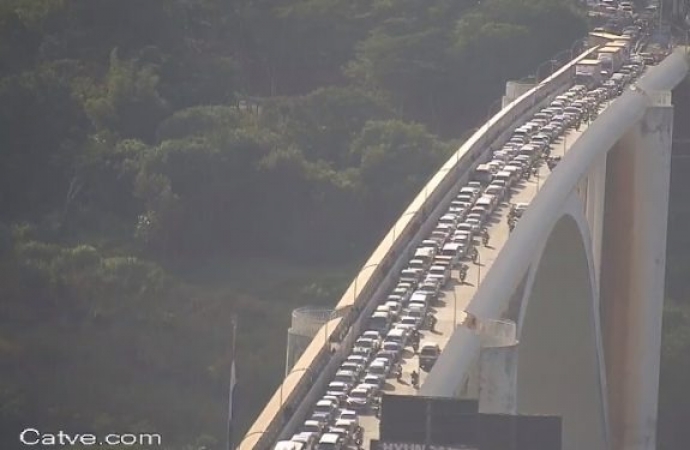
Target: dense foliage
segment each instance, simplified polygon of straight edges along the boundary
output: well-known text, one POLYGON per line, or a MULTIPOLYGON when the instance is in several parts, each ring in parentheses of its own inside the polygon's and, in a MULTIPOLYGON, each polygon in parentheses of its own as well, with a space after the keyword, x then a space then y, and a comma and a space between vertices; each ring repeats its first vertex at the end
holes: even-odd
POLYGON ((166 448, 218 448, 223 441, 230 316, 239 311, 244 324, 239 340, 241 387, 240 430, 253 418, 280 377, 289 309, 309 302, 333 303, 357 262, 430 175, 457 146, 456 137, 485 119, 487 107, 502 93, 505 80, 523 76, 585 33, 581 12, 569 0, 490 0, 479 3, 453 0, 232 0, 0 0, 0 397, 0 448, 16 448, 16 429, 33 424, 47 429, 159 431, 166 437, 166 448), (299 265, 331 267, 303 273, 299 265))

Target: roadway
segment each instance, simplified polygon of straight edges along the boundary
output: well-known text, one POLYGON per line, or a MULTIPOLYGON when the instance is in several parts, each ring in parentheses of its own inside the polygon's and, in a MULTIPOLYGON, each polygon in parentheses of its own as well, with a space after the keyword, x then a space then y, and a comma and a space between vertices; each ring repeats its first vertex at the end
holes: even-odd
MULTIPOLYGON (((458 279, 460 275, 456 269, 452 273, 451 287, 444 290, 437 305, 432 309, 437 320, 435 331, 424 330, 420 332, 422 342, 427 341, 436 342, 443 350, 457 324, 462 324, 466 316, 464 311, 477 290, 479 284, 498 257, 510 234, 507 222, 507 218, 511 203, 529 203, 534 199, 543 183, 549 178, 551 172, 544 163, 539 168, 538 176, 521 182, 513 191, 512 197, 501 204, 487 223, 490 238, 488 247, 477 246, 479 253, 478 264, 470 263, 465 283, 461 284, 458 279)), ((383 391, 387 394, 411 395, 417 391, 410 384, 411 372, 414 370, 420 373, 420 385, 424 383, 427 373, 419 369, 418 357, 407 346, 402 361, 403 374, 401 383, 392 378, 388 379, 383 391)), ((563 156, 569 148, 585 130, 588 125, 585 121, 580 130, 570 129, 551 145, 551 156, 563 156)), ((370 440, 379 438, 379 419, 372 413, 360 415, 360 424, 364 430, 363 449, 369 450, 370 440)), ((604 110, 612 100, 603 103, 600 111, 604 110)))

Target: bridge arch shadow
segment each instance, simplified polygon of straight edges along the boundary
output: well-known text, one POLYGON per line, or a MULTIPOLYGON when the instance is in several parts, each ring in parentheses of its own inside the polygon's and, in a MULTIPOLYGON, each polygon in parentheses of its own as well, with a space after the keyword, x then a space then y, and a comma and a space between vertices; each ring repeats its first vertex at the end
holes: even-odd
POLYGON ((517 381, 517 407, 520 414, 551 414, 563 416, 563 450, 586 448, 590 450, 607 450, 607 427, 600 350, 597 289, 592 278, 591 252, 587 248, 588 234, 572 215, 566 214, 557 220, 538 258, 532 266, 526 293, 520 309, 517 381))

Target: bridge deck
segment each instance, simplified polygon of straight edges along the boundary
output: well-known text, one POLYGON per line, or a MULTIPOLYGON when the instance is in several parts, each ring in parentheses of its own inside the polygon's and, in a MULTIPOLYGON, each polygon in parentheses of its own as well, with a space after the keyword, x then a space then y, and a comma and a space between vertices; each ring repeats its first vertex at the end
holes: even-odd
MULTIPOLYGON (((465 317, 464 311, 475 293, 480 282, 498 257, 510 234, 507 222, 509 203, 507 201, 502 203, 488 222, 487 226, 490 236, 489 247, 478 246, 480 256, 478 265, 470 263, 465 284, 460 284, 458 280, 459 275, 457 270, 453 270, 453 286, 444 290, 438 305, 434 308, 437 321, 434 333, 426 329, 420 333, 423 341, 435 342, 443 349, 450 338, 455 324, 461 324, 465 317)), ((420 375, 420 384, 424 383, 426 372, 420 371, 418 358, 408 347, 401 362, 403 370, 402 382, 398 382, 394 379, 389 379, 384 389, 385 393, 413 394, 416 390, 410 384, 410 374, 415 369, 420 375)), ((514 189, 510 203, 530 203, 551 172, 544 163, 539 169, 539 175, 523 182, 514 189)), ((369 450, 371 439, 379 439, 379 419, 373 414, 360 415, 360 423, 364 429, 363 449, 369 450)), ((552 144, 552 156, 563 156, 572 143, 583 133, 587 126, 586 121, 579 130, 570 129, 560 138, 552 144)), ((604 110, 611 101, 602 104, 600 111, 604 110)))

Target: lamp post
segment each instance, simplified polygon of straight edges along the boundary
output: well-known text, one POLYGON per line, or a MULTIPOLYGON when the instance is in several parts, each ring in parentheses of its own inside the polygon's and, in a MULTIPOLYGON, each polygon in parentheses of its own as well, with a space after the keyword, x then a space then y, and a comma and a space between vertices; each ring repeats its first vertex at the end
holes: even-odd
POLYGON ((415 214, 419 211, 417 210, 413 211, 408 211, 402 214, 398 220, 394 223, 393 230, 393 242, 395 242, 396 236, 396 229, 398 221, 403 218, 409 215, 415 214))
POLYGON ((502 104, 503 98, 499 98, 496 100, 489 106, 485 123, 488 122, 495 113, 492 111, 494 111, 495 106, 500 104, 501 108, 496 112, 497 114, 502 108, 502 104))
POLYGON ((542 79, 540 76, 541 72, 541 70, 544 65, 549 63, 549 61, 544 61, 538 65, 535 71, 534 77, 535 79, 535 85, 538 85, 542 79))
POLYGON ((324 341, 325 339, 324 346, 328 348, 328 351, 330 351, 330 342, 328 330, 329 324, 332 319, 338 316, 335 315, 340 311, 336 310, 332 310, 329 314, 324 327, 325 332, 324 341))
POLYGON ((242 450, 242 445, 247 439, 253 435, 258 434, 262 434, 266 433, 266 430, 256 430, 258 431, 254 431, 247 434, 240 443, 237 448, 237 450, 242 450))
POLYGON ((576 55, 581 48, 581 45, 585 42, 586 42, 587 38, 583 38, 576 40, 573 44, 570 49, 570 60, 575 59, 576 55))
POLYGON ((378 261, 377 263, 372 263, 365 266, 360 270, 355 278, 353 292, 354 296, 353 300, 356 300, 358 292, 357 291, 357 287, 358 279, 361 274, 361 273, 370 268, 375 267, 379 265, 378 261))
POLYGON ((477 252, 477 265, 478 269, 477 274, 478 272, 477 281, 477 289, 478 289, 480 284, 481 278, 481 254, 478 250, 477 252))
POLYGON ((455 289, 454 287, 451 291, 453 295, 454 301, 454 307, 453 318, 454 328, 457 327, 457 295, 455 291, 455 289))
MULTIPOLYGON (((308 367, 304 367, 306 368, 298 368, 290 371, 285 377, 283 381, 280 386, 280 397, 279 395, 280 403, 280 408, 278 408, 282 410, 283 402, 284 398, 283 397, 283 387, 288 378, 293 374, 298 373, 311 371, 312 369, 308 367)), ((313 372, 312 375, 313 377, 313 372)))
POLYGON ((556 72, 559 61, 556 59, 552 59, 550 60, 551 66, 551 71, 550 76, 551 76, 556 72))
POLYGON ((568 58, 570 57, 571 53, 569 49, 566 49, 559 52, 555 55, 553 59, 557 62, 564 64, 568 62, 569 60, 568 58))

